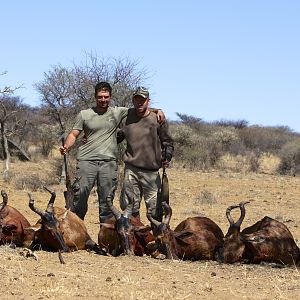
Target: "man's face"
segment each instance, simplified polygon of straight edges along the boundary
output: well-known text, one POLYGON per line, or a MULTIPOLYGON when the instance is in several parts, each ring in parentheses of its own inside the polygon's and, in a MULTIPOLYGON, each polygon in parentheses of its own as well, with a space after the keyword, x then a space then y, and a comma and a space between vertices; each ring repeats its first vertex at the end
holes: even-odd
POLYGON ((110 91, 104 91, 100 90, 102 91, 98 91, 95 98, 96 98, 96 103, 98 108, 103 109, 107 109, 109 105, 111 98, 109 92, 110 91))
POLYGON ((133 97, 133 104, 136 111, 139 115, 145 114, 148 108, 149 100, 149 98, 146 99, 141 96, 137 96, 133 97))

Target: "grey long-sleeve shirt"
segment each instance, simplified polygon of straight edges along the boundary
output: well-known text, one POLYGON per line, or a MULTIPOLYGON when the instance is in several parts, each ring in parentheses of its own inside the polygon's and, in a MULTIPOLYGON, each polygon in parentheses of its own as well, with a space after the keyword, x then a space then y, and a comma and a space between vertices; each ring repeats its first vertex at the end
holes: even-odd
POLYGON ((146 117, 142 117, 137 116, 134 109, 129 109, 127 118, 124 118, 121 123, 121 129, 118 133, 118 139, 126 138, 127 142, 127 147, 123 157, 124 162, 139 168, 150 170, 158 170, 161 166, 164 150, 165 152, 165 158, 170 161, 172 157, 174 148, 173 144, 173 140, 169 133, 167 121, 161 125, 157 122, 156 114, 152 112, 146 117))

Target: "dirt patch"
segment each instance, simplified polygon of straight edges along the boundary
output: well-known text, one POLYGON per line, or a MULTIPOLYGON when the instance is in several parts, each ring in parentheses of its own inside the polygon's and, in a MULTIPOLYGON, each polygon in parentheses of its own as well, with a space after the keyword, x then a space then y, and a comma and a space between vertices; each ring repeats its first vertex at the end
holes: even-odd
MULTIPOLYGON (((1 299, 69 299, 73 298, 94 299, 242 299, 296 299, 300 293, 300 275, 296 267, 279 268, 269 265, 230 265, 209 261, 192 262, 164 260, 157 260, 147 257, 106 257, 84 251, 63 254, 66 264, 60 265, 57 253, 37 251, 38 261, 31 257, 26 258, 22 249, 13 249, 3 246, 0 250, 2 261, 0 267, 1 274, 0 285, 1 299)), ((247 200, 251 201, 246 208, 246 216, 242 228, 251 225, 266 215, 277 219, 287 225, 297 241, 300 237, 300 179, 296 177, 285 177, 263 174, 247 174, 220 172, 189 172, 188 170, 171 168, 168 172, 170 184, 170 200, 173 210, 171 225, 172 229, 181 221, 189 216, 194 216, 201 213, 214 220, 226 234, 228 224, 225 213, 227 206, 247 200)), ((27 190, 16 190, 12 181, 8 184, 0 181, 2 189, 7 191, 9 198, 9 204, 19 209, 32 224, 39 218, 28 207, 27 190)), ((91 236, 96 240, 99 227, 96 196, 93 192, 89 201, 89 209, 85 222, 91 236)), ((46 165, 37 164, 38 171, 32 164, 16 162, 11 166, 16 177, 21 170, 22 176, 39 171, 45 176, 46 165)), ((50 195, 39 190, 33 193, 37 206, 45 207, 50 195)), ((56 206, 63 206, 63 186, 51 186, 57 193, 56 206)), ((145 211, 143 207, 143 219, 146 223, 145 211)))

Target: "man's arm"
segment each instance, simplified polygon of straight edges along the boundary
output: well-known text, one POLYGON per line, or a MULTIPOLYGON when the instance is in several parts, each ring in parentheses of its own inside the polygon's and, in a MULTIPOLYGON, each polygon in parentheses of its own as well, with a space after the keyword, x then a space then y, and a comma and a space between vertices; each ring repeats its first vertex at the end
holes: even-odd
POLYGON ((76 129, 72 129, 70 133, 69 133, 63 146, 62 145, 59 149, 62 155, 65 155, 74 144, 81 131, 80 131, 76 129))
POLYGON ((150 111, 155 113, 157 117, 158 122, 159 124, 163 124, 166 120, 165 114, 164 113, 161 109, 153 108, 149 108, 150 111))
POLYGON ((165 123, 160 126, 159 135, 159 137, 161 142, 162 154, 163 154, 162 159, 162 163, 164 167, 168 167, 173 155, 174 148, 174 144, 173 139, 170 134, 169 132, 168 125, 169 124, 165 123))

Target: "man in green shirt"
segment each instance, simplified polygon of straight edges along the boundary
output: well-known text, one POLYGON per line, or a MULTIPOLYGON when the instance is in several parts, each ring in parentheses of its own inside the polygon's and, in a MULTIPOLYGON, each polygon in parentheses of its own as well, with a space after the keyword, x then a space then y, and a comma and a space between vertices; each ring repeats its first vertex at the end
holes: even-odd
MULTIPOLYGON (((65 155, 74 144, 80 134, 83 130, 87 141, 78 148, 77 161, 76 177, 80 179, 75 183, 74 190, 73 211, 83 220, 88 210, 88 197, 95 183, 97 184, 97 189, 99 204, 99 215, 100 223, 110 218, 112 214, 106 203, 106 197, 113 186, 117 181, 117 154, 118 150, 117 146, 116 131, 119 126, 122 119, 128 115, 128 108, 122 107, 109 107, 111 97, 112 89, 109 83, 105 82, 101 82, 95 85, 95 93, 96 105, 95 107, 80 111, 76 118, 73 128, 67 137, 64 146, 60 147, 61 154, 65 155)), ((156 110, 158 118, 164 117, 163 113, 160 113, 156 110)))

